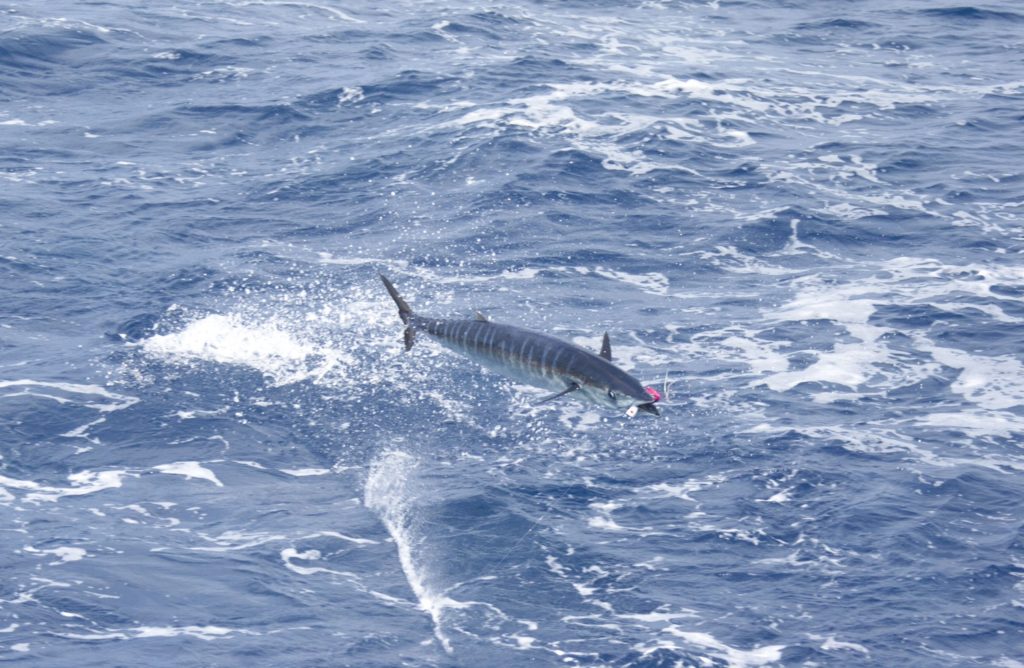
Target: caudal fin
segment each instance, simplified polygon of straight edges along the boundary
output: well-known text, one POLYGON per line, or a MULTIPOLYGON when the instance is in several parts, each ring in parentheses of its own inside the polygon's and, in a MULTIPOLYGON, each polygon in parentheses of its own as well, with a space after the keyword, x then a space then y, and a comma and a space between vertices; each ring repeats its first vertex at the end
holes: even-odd
POLYGON ((414 343, 414 331, 413 326, 409 323, 413 315, 412 309, 409 306, 399 294, 397 290, 388 278, 384 274, 379 274, 388 292, 397 305, 402 322, 407 325, 403 337, 405 349, 410 350, 414 343))

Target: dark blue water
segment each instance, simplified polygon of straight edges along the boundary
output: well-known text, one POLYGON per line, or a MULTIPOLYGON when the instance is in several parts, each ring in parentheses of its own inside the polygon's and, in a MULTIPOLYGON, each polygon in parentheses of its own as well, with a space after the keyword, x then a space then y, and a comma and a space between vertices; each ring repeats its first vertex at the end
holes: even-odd
POLYGON ((1010 0, 980 3, 743 1, 351 3, 266 0, 114 2, 0 4, 0 662, 48 667, 123 666, 1024 666, 1024 152, 1024 7, 1010 0), (375 275, 386 270, 415 308, 432 317, 469 317, 474 310, 596 349, 608 330, 617 362, 644 381, 670 390, 662 418, 628 418, 568 399, 536 406, 544 391, 514 385, 424 339, 404 354, 398 315, 375 275))

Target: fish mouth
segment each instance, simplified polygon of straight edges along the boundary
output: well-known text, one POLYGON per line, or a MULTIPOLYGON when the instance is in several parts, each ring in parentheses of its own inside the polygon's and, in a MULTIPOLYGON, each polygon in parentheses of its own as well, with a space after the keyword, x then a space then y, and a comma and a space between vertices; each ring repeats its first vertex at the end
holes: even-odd
POLYGON ((643 403, 636 405, 639 410, 650 413, 656 416, 660 416, 660 412, 655 405, 655 402, 651 402, 643 403))

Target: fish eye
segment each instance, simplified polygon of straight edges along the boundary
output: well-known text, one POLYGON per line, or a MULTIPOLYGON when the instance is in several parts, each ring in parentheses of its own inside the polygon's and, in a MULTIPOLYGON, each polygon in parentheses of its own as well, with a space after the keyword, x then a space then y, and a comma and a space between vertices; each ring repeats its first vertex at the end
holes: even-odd
POLYGON ((607 394, 610 399, 614 401, 616 400, 616 395, 613 391, 609 390, 607 394))

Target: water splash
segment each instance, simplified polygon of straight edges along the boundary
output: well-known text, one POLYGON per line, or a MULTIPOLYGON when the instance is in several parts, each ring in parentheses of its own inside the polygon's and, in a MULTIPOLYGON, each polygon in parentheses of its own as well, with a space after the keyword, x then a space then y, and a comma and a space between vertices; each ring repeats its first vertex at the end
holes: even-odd
POLYGON ((212 314, 193 321, 180 331, 174 333, 154 336, 144 341, 141 348, 148 354, 173 360, 201 359, 226 364, 245 365, 261 371, 276 385, 286 385, 311 377, 320 377, 340 363, 337 352, 330 347, 317 345, 298 339, 289 328, 274 322, 255 324, 247 322, 237 314, 224 315, 212 314))
POLYGON ((378 514, 395 543, 401 567, 421 609, 431 617, 436 637, 446 652, 452 653, 452 645, 443 628, 444 609, 467 607, 462 603, 450 598, 432 584, 422 552, 424 537, 417 520, 415 487, 418 461, 413 455, 397 450, 389 450, 378 456, 371 465, 364 492, 364 504, 378 514))

